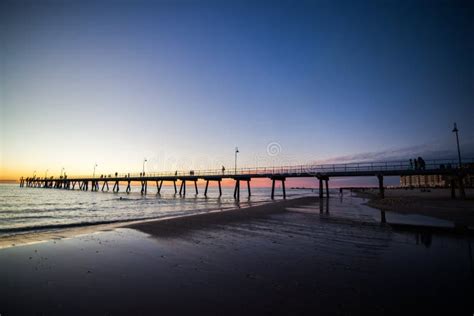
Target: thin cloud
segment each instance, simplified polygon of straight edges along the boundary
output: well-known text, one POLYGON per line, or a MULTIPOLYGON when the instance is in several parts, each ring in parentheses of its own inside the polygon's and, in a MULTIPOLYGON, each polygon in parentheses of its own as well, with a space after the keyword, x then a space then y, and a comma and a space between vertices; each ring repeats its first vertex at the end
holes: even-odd
MULTIPOLYGON (((442 148, 439 144, 424 144, 422 145, 390 149, 381 151, 359 153, 351 155, 337 156, 322 160, 315 161, 316 164, 361 162, 376 161, 399 160, 404 160, 420 156, 426 159, 457 159, 457 153, 455 148, 451 149, 442 148)), ((470 159, 474 158, 474 141, 470 141, 462 144, 462 157, 470 159)))

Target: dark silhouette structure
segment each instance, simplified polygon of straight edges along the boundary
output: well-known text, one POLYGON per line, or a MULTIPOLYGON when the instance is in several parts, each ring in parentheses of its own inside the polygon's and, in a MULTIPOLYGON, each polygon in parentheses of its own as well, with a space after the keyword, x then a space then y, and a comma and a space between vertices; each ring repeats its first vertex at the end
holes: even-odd
POLYGON ((91 191, 99 191, 100 182, 102 182, 102 191, 109 191, 109 181, 114 183, 112 191, 119 192, 119 186, 121 182, 127 182, 126 193, 131 192, 131 181, 141 183, 141 194, 147 194, 148 182, 152 181, 156 183, 157 193, 161 194, 163 182, 173 182, 174 194, 178 194, 176 182, 180 181, 179 195, 186 196, 186 182, 194 182, 195 194, 198 194, 197 180, 202 180, 206 182, 204 194, 207 198, 209 181, 217 181, 219 190, 219 197, 222 196, 221 182, 225 179, 235 180, 234 198, 240 199, 240 181, 247 182, 248 196, 251 197, 250 181, 255 178, 269 178, 272 182, 271 198, 275 198, 275 185, 277 181, 281 182, 282 196, 286 198, 285 182, 287 178, 304 178, 313 177, 319 179, 319 197, 324 199, 324 191, 329 198, 329 179, 337 177, 349 177, 372 176, 377 177, 380 197, 384 199, 384 176, 426 175, 447 175, 453 180, 452 190, 456 181, 460 192, 464 192, 463 177, 467 174, 474 172, 474 159, 466 160, 461 169, 456 160, 434 160, 426 161, 419 157, 414 160, 354 163, 342 164, 307 165, 260 168, 244 168, 236 170, 232 173, 223 173, 223 169, 182 171, 154 173, 149 173, 145 176, 143 172, 135 175, 128 173, 120 174, 116 171, 114 176, 104 177, 79 176, 70 178, 65 175, 56 179, 52 177, 48 178, 40 178, 35 176, 26 178, 20 177, 20 187, 34 187, 68 189, 74 189, 77 183, 80 190, 87 191, 91 182, 91 191), (451 168, 444 168, 447 164, 451 168))

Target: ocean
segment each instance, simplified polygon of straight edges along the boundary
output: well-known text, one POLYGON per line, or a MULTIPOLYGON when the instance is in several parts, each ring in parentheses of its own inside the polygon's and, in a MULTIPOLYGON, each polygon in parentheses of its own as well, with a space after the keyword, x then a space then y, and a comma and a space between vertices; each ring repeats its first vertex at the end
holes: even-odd
MULTIPOLYGON (((63 228, 139 220, 181 216, 219 210, 251 206, 271 202, 271 188, 252 188, 252 197, 248 199, 246 186, 241 186, 241 198, 239 203, 233 197, 233 188, 223 187, 223 196, 218 199, 218 188, 209 186, 208 198, 203 196, 204 188, 200 186, 198 195, 194 195, 194 187, 188 186, 187 194, 184 198, 174 194, 173 186, 163 186, 161 195, 156 195, 156 187, 149 187, 147 195, 141 196, 140 187, 132 187, 132 192, 128 194, 124 192, 114 193, 110 192, 97 192, 44 188, 20 188, 18 184, 0 184, 0 237, 35 232, 53 230, 63 228)), ((292 198, 318 194, 310 190, 287 189, 287 198, 292 198)), ((278 188, 276 199, 281 199, 281 192, 278 188)))

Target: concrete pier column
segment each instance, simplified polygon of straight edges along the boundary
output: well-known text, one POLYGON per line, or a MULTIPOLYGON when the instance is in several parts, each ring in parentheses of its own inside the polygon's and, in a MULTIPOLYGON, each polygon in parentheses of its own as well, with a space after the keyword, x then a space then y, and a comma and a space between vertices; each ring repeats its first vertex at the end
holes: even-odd
POLYGON ((116 179, 113 189, 114 194, 115 192, 119 192, 119 181, 117 180, 116 179))
POLYGON ((195 194, 198 195, 198 193, 197 180, 194 180, 195 194))
POLYGON ((319 180, 319 198, 322 199, 323 197, 323 182, 322 178, 318 178, 319 180))
POLYGON ((177 194, 176 180, 175 182, 175 180, 173 181, 174 189, 175 194, 177 194))
POLYGON ((329 178, 326 178, 325 180, 326 192, 326 196, 328 199, 330 195, 329 194, 329 188, 328 184, 329 178))
POLYGON ((131 182, 129 179, 127 182, 126 192, 127 194, 130 193, 131 189, 131 182))
POLYGON ((281 180, 282 182, 283 197, 285 200, 286 198, 286 194, 285 183, 285 179, 281 180))
POLYGON ((158 194, 161 194, 162 184, 163 186, 163 180, 161 180, 159 186, 158 185, 158 180, 157 182, 157 186, 158 194))
POLYGON ((377 175, 378 180, 379 184, 379 194, 381 199, 385 198, 384 197, 384 188, 383 179, 383 175, 377 175))
POLYGON ((275 179, 272 179, 272 188, 271 195, 271 199, 274 199, 275 183, 275 179))
POLYGON ((180 191, 179 189, 179 194, 185 196, 186 192, 186 182, 187 181, 183 180, 181 182, 180 191))
POLYGON ((240 180, 234 180, 236 181, 235 185, 234 194, 234 198, 238 200, 240 199, 240 180))
POLYGON ((286 199, 286 191, 285 184, 286 178, 282 176, 273 176, 272 178, 271 176, 272 184, 272 191, 271 198, 274 199, 275 193, 275 181, 281 181, 283 195, 283 199, 286 199))
POLYGON ((223 196, 222 195, 221 180, 218 180, 219 192, 219 197, 223 196))
POLYGON ((250 181, 251 180, 247 180, 248 195, 250 197, 251 196, 250 181))
POLYGON ((209 184, 209 180, 206 180, 206 184, 204 194, 205 197, 207 197, 208 186, 209 184))

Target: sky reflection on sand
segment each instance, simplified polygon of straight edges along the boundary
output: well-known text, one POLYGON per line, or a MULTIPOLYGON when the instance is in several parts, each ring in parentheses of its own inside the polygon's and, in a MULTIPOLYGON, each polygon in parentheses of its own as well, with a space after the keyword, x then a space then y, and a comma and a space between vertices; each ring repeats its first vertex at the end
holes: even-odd
POLYGON ((470 311, 472 294, 472 258, 469 251, 473 238, 433 234, 429 237, 411 232, 398 232, 380 223, 378 218, 366 221, 365 209, 347 205, 353 212, 340 217, 337 208, 321 215, 316 202, 309 205, 295 205, 285 212, 275 212, 242 221, 233 221, 200 229, 185 230, 174 236, 155 236, 130 229, 121 229, 40 244, 0 250, 0 283, 6 285, 0 289, 4 313, 42 311, 47 313, 63 311, 113 313, 126 310, 171 312, 216 311, 233 313, 252 312, 289 312, 316 311, 329 313, 364 312, 371 314, 421 310, 431 312, 448 308, 452 311, 470 311), (28 305, 21 298, 30 297, 28 305))

